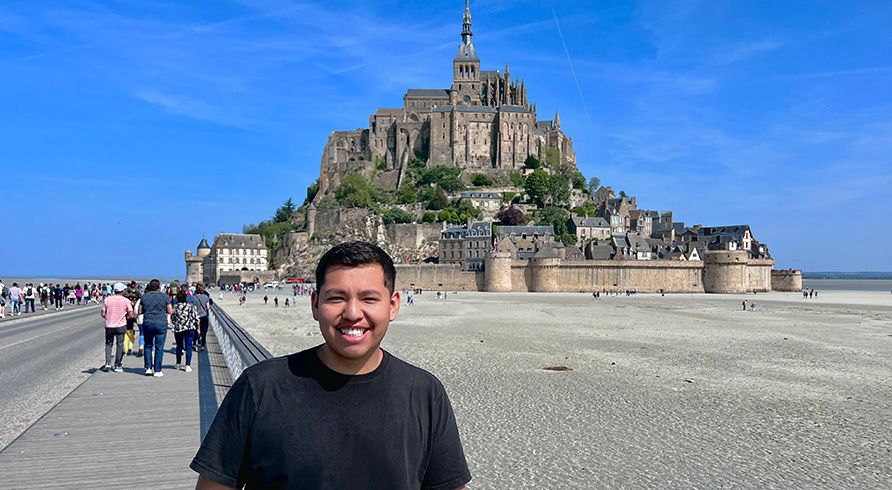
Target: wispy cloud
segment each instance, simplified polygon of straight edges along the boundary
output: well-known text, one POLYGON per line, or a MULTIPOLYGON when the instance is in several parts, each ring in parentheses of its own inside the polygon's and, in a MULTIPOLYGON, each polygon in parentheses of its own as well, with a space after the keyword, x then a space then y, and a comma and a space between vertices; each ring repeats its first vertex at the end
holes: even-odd
POLYGON ((783 42, 770 38, 762 41, 745 43, 722 47, 712 54, 709 59, 709 63, 720 66, 728 65, 749 59, 762 54, 770 52, 784 46, 783 42))
POLYGON ((227 126, 245 129, 250 129, 259 123, 244 117, 225 108, 212 105, 204 101, 182 96, 169 96, 153 90, 137 90, 132 94, 137 98, 146 102, 160 106, 169 114, 207 121, 227 126))

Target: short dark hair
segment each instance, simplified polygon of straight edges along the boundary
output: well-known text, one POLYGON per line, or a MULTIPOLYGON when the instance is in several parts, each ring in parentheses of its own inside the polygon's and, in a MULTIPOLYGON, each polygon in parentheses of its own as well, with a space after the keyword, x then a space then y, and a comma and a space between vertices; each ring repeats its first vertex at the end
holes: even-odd
POLYGON ((381 248, 368 242, 354 241, 339 244, 327 251, 320 260, 317 266, 315 274, 317 291, 321 291, 323 286, 328 268, 333 265, 342 265, 354 267, 371 264, 380 265, 384 273, 384 284, 392 295, 394 290, 396 271, 391 257, 381 248))
POLYGON ((178 303, 187 303, 188 297, 188 296, 185 289, 180 289, 176 295, 176 299, 178 303))
POLYGON ((156 279, 152 279, 148 284, 146 288, 146 292, 159 291, 160 291, 161 287, 160 281, 156 279))

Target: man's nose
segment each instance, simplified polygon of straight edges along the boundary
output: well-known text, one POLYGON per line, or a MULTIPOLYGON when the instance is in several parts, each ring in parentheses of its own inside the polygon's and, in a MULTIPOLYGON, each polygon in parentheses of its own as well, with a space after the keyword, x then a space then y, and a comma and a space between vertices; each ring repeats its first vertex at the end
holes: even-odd
POLYGON ((361 302, 357 299, 351 299, 346 302, 345 308, 343 313, 343 317, 348 320, 357 320, 362 317, 361 306, 361 302))

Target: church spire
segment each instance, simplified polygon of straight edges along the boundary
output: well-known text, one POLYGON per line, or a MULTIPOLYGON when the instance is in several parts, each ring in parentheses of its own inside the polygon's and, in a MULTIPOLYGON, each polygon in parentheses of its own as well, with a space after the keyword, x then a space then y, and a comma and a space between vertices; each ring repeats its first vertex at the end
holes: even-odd
POLYGON ((466 0, 466 6, 463 19, 463 25, 462 38, 464 44, 470 44, 472 35, 473 35, 471 27, 471 16, 469 6, 469 0, 466 0))
POLYGON ((555 118, 553 123, 555 128, 560 129, 560 123, 559 112, 560 111, 556 110, 555 118))

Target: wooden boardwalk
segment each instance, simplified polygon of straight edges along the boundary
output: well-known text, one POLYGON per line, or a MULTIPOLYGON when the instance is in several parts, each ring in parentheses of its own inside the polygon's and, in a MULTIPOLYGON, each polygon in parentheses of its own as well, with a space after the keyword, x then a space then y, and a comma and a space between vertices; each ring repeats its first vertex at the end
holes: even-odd
POLYGON ((231 382, 212 332, 208 337, 208 353, 193 355, 191 374, 175 370, 174 337, 170 330, 164 356, 164 378, 144 377, 143 358, 124 356, 124 373, 97 371, 0 453, 0 487, 19 489, 77 489, 114 488, 193 489, 198 476, 188 467, 200 444, 203 426, 207 427, 231 382))

